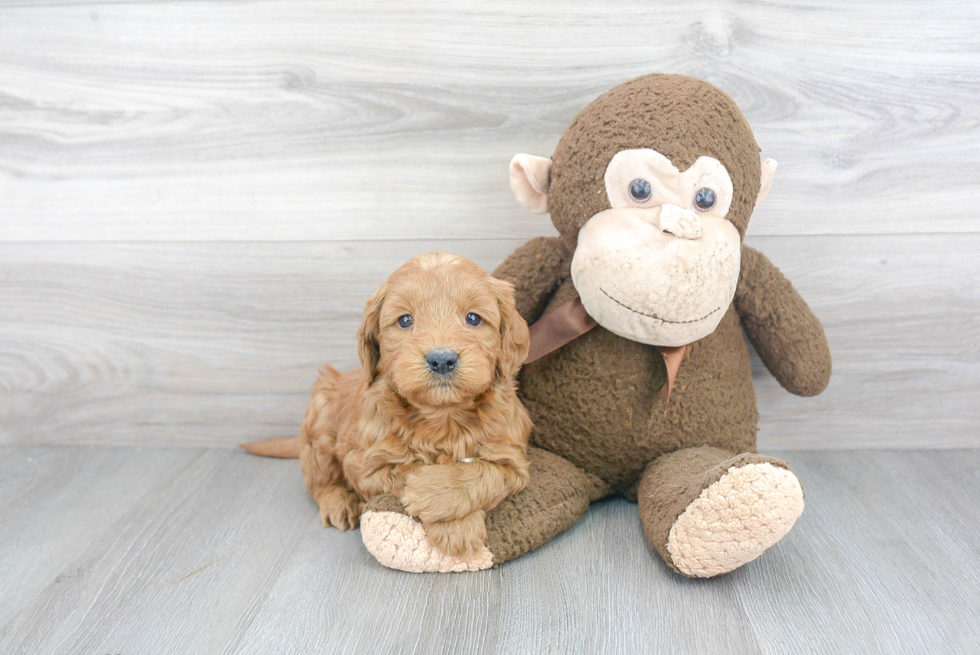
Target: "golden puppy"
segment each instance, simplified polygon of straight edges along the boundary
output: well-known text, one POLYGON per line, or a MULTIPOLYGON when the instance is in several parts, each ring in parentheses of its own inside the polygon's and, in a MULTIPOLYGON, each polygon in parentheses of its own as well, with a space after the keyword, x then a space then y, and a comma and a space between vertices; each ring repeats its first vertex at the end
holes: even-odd
POLYGON ((323 525, 344 529, 357 527, 364 502, 378 494, 398 495, 410 515, 420 518, 430 543, 446 554, 466 558, 478 553, 486 541, 485 512, 527 485, 529 472, 526 448, 531 426, 530 417, 516 395, 515 378, 528 351, 530 331, 516 309, 511 285, 493 278, 475 264, 456 255, 435 252, 417 256, 398 269, 367 302, 358 338, 362 369, 340 373, 327 365, 315 385, 299 437, 243 445, 249 451, 263 455, 300 457, 309 492, 319 505, 323 525))

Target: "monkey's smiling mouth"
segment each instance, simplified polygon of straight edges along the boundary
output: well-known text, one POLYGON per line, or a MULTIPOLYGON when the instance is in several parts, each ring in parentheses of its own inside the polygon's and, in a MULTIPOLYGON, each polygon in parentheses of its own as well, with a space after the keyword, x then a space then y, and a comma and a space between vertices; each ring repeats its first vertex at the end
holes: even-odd
POLYGON ((673 324, 688 324, 698 322, 706 319, 721 309, 721 307, 716 308, 707 314, 699 318, 685 321, 671 321, 658 316, 637 310, 616 299, 603 289, 600 286, 600 291, 612 301, 634 313, 660 321, 664 323, 673 324))

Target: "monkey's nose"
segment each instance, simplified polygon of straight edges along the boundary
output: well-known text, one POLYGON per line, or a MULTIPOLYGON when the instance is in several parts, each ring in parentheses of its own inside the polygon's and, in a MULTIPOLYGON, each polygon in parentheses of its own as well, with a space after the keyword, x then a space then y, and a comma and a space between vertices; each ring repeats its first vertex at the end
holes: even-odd
POLYGON ((662 231, 684 239, 696 239, 702 236, 702 227, 697 213, 690 209, 686 209, 670 204, 665 204, 661 206, 660 221, 660 227, 662 231))
POLYGON ((456 367, 458 363, 458 354, 454 351, 448 348, 442 347, 438 347, 430 350, 427 354, 425 360, 430 370, 434 373, 444 375, 453 371, 456 367))

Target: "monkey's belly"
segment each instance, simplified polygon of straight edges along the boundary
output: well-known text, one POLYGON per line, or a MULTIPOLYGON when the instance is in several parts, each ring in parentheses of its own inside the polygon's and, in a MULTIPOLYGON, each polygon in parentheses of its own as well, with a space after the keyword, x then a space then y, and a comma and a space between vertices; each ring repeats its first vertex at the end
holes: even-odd
POLYGON ((754 451, 758 417, 748 354, 736 312, 731 306, 717 330, 706 338, 689 345, 664 417, 666 367, 657 348, 620 338, 599 326, 559 350, 525 367, 522 374, 520 395, 535 422, 531 442, 562 456, 583 469, 604 479, 617 492, 631 495, 646 464, 662 454, 689 446, 710 445, 738 452, 754 451))

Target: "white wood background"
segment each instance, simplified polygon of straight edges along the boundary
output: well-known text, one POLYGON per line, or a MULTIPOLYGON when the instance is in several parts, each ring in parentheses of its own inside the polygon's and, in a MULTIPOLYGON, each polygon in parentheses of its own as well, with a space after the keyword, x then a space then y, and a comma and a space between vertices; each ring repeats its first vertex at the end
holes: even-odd
POLYGON ((420 251, 456 251, 491 269, 528 237, 555 234, 547 218, 525 213, 510 196, 506 165, 516 151, 549 155, 574 113, 607 88, 648 71, 678 72, 706 78, 731 93, 750 119, 764 154, 781 162, 774 189, 751 223, 747 239, 783 268, 824 322, 834 355, 835 374, 828 392, 813 400, 790 397, 756 363, 763 448, 980 446, 980 2, 605 2, 414 2, 262 1, 44 2, 0 0, 0 443, 231 445, 244 440, 294 433, 318 365, 355 365, 354 335, 363 301, 396 265, 420 251))

